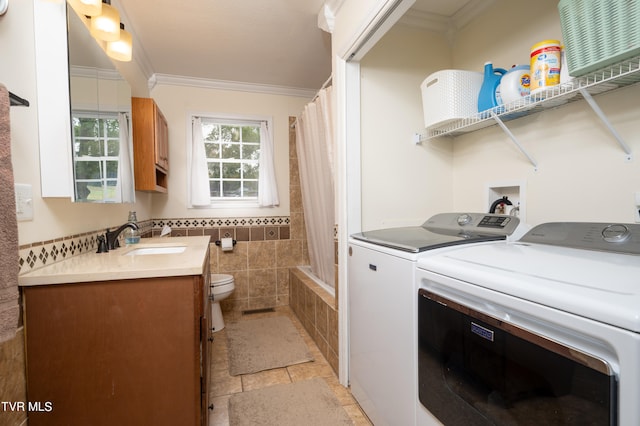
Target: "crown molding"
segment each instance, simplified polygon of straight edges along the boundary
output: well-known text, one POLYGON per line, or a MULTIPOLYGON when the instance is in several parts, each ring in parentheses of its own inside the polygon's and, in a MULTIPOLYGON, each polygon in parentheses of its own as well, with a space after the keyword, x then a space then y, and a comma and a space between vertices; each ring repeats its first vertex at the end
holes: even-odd
POLYGON ((465 26, 476 17, 493 4, 496 0, 472 0, 463 7, 452 16, 452 22, 455 30, 459 30, 465 26))
POLYGON ((472 0, 450 17, 448 17, 416 9, 410 9, 399 21, 400 24, 435 32, 449 34, 461 29, 487 8, 493 4, 496 0, 472 0))
POLYGON ((76 77, 97 78, 104 80, 122 80, 123 78, 117 70, 94 68, 95 67, 75 66, 70 66, 69 69, 70 76, 76 77))
POLYGON ((448 31, 452 25, 452 19, 439 15, 415 9, 411 9, 398 21, 402 25, 440 33, 444 33, 448 31))
POLYGON ((149 91, 158 85, 172 85, 212 89, 247 92, 299 97, 312 99, 318 90, 259 84, 221 80, 187 77, 155 73, 149 78, 148 83, 149 91))

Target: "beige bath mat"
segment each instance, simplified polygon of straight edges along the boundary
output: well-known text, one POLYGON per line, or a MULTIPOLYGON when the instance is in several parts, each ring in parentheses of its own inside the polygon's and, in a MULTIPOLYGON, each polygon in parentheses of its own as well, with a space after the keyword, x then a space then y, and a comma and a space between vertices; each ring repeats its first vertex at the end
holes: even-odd
POLYGON ((279 368, 314 360, 307 346, 289 318, 282 316, 256 319, 227 324, 226 328, 229 356, 229 371, 231 375, 247 374, 275 368, 279 368))
POLYGON ((256 390, 235 394, 230 397, 229 404, 229 420, 231 426, 260 425, 299 426, 329 426, 352 425, 353 423, 336 397, 323 379, 319 378, 287 384, 280 384, 256 390))

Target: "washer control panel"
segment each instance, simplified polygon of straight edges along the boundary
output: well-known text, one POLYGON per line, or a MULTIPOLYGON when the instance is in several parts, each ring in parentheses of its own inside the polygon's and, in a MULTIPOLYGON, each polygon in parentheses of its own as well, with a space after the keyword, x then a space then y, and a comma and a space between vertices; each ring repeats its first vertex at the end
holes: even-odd
POLYGON ((508 236, 514 233, 520 223, 519 218, 515 216, 483 213, 464 212, 458 213, 446 213, 436 214, 422 224, 422 227, 433 232, 443 232, 447 233, 456 232, 475 232, 484 234, 508 236))

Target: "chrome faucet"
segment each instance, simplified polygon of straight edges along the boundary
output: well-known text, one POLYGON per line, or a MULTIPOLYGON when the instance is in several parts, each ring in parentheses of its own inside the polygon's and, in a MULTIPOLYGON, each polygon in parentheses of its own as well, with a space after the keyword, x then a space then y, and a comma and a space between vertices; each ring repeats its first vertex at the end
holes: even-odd
POLYGON ((130 228, 134 230, 140 230, 137 224, 133 222, 127 222, 115 230, 111 231, 107 228, 105 236, 106 236, 108 250, 112 250, 117 248, 120 246, 118 240, 119 235, 127 228, 130 228))

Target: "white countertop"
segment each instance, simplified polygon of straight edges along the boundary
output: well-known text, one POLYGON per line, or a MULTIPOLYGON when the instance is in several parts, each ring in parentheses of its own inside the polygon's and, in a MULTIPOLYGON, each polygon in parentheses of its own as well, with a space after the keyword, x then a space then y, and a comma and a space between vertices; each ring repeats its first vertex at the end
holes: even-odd
POLYGON ((175 276, 198 275, 202 274, 205 264, 209 260, 206 256, 210 240, 210 236, 143 238, 139 244, 123 247, 104 253, 90 253, 78 255, 19 276, 18 280, 20 286, 26 286, 129 279, 175 276), (131 251, 142 248, 171 247, 184 246, 184 251, 180 253, 136 255, 127 255, 131 251))

